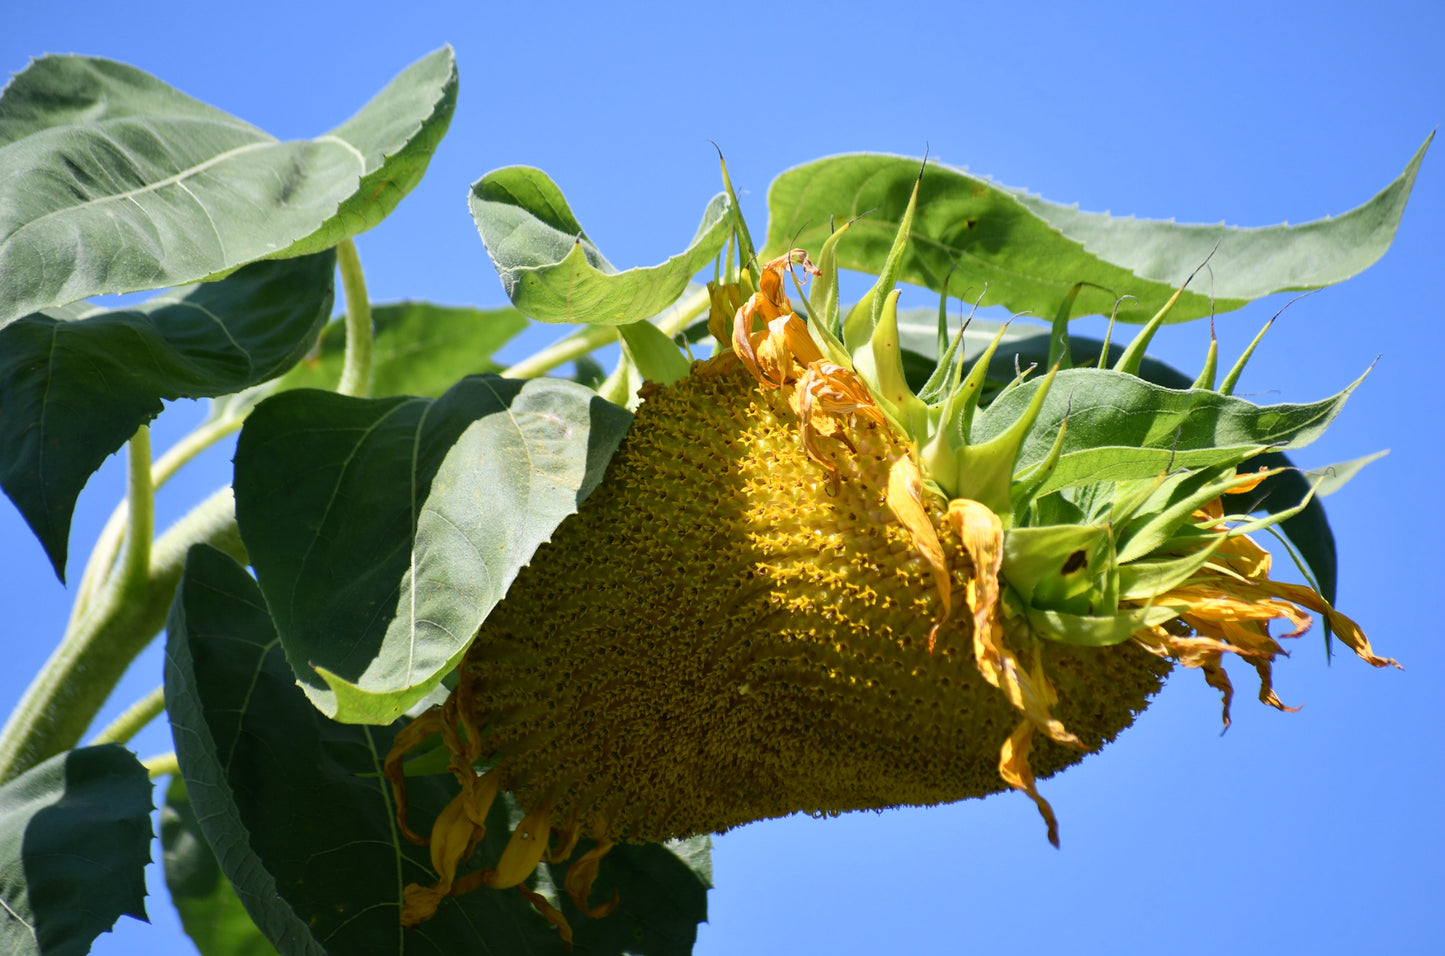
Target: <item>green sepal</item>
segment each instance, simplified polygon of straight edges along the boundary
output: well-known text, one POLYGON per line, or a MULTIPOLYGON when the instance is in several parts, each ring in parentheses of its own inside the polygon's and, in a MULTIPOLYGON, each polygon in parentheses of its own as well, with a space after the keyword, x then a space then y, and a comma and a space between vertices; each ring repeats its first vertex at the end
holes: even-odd
POLYGON ((803 295, 808 309, 810 335, 830 360, 849 370, 853 369, 853 362, 841 339, 843 326, 839 301, 839 272, 837 264, 837 242, 852 223, 849 221, 834 231, 824 243, 815 265, 819 271, 813 282, 811 295, 803 295))
POLYGON ((1207 563, 1221 544, 1233 535, 1215 532, 1208 544, 1183 556, 1135 561, 1122 565, 1118 570, 1119 601, 1151 601, 1162 594, 1181 584, 1207 563))
POLYGON ((692 364, 673 340, 650 322, 643 320, 618 327, 624 352, 642 378, 663 385, 669 385, 688 376, 692 364))
POLYGON ((874 287, 874 293, 870 324, 875 329, 882 320, 885 304, 878 299, 878 294, 894 290, 898 282, 917 204, 923 171, 921 167, 889 251, 874 287))
POLYGON ((961 349, 968 320, 964 321, 956 335, 950 338, 947 332, 947 297, 944 293, 940 298, 938 314, 937 360, 931 375, 917 393, 920 400, 930 407, 939 403, 949 394, 950 379, 956 381, 961 374, 961 349))
POLYGON ((974 363, 964 380, 951 386, 941 404, 930 409, 934 424, 933 432, 924 443, 920 451, 921 466, 925 476, 937 483, 950 497, 971 497, 960 491, 960 454, 969 442, 972 422, 988 373, 990 363, 1009 327, 1005 325, 1000 327, 983 353, 974 363))
POLYGON ((738 199, 731 181, 721 149, 714 143, 718 153, 724 189, 729 201, 734 236, 736 240, 740 264, 745 266, 755 288, 761 280, 761 269, 738 199))
POLYGON ((841 328, 841 338, 846 350, 851 354, 866 346, 872 331, 870 322, 877 286, 875 286, 854 304, 842 321, 841 328))
POLYGON ((1014 513, 1018 514, 1030 504, 1053 474, 1062 456, 1068 427, 1068 419, 1066 417, 1060 421, 1054 443, 1045 459, 1017 477, 1010 494, 1011 502, 1014 513))
MULTIPOLYGON (((1143 628, 1155 626, 1178 616, 1178 611, 1167 607, 1146 606, 1110 616, 1077 615, 1046 609, 1025 608, 1015 606, 1013 610, 1025 617, 1033 635, 1044 639, 1075 646, 1099 647, 1115 645, 1121 643, 1143 628)), ((1008 599, 1017 602, 1017 596, 1010 594, 1008 599)))
POLYGON ((1143 359, 1151 340, 1188 286, 1187 280, 1139 331, 1127 347, 1114 366, 1115 370, 1137 376, 1143 359))
POLYGON ((854 356, 856 372, 864 378, 882 409, 903 427, 905 434, 919 440, 927 434, 929 411, 924 402, 917 397, 907 383, 898 333, 897 303, 901 293, 896 289, 885 296, 883 307, 868 344, 854 356))
POLYGON ((1048 609, 1084 615, 1114 612, 1117 608, 1117 573, 1111 529, 1106 525, 1051 525, 1010 529, 1004 536, 1002 575, 1032 609, 1048 609))
POLYGON ((1218 357, 1218 342, 1211 322, 1211 337, 1204 364, 1199 374, 1191 385, 1193 389, 1214 391, 1216 378, 1218 357))
POLYGON ((1237 382, 1253 353, 1277 317, 1278 313, 1270 318, 1260 330, 1225 377, 1218 390, 1221 395, 1231 395, 1237 382))
POLYGON ((1079 282, 1073 285, 1063 298, 1055 315, 1050 332, 1049 349, 1049 365, 1067 369, 1073 367, 1068 326, 1071 313, 1076 300, 1085 283, 1079 282))
POLYGON ((1058 369, 1054 367, 1041 381, 1024 413, 1004 432, 983 444, 966 444, 954 451, 953 487, 948 489, 952 497, 972 498, 986 505, 1003 519, 1006 527, 1012 522, 1010 492, 1014 470, 1020 449, 1034 424, 1058 369))
MULTIPOLYGON (((1238 476, 1235 471, 1236 462, 1194 473, 1176 482, 1166 482, 1167 496, 1163 502, 1165 506, 1156 511, 1151 510, 1124 525, 1119 536, 1119 561, 1127 562, 1141 558, 1157 550, 1204 505, 1246 481, 1253 480, 1254 476, 1238 476)), ((1145 508, 1160 503, 1165 488, 1145 502, 1145 508)))

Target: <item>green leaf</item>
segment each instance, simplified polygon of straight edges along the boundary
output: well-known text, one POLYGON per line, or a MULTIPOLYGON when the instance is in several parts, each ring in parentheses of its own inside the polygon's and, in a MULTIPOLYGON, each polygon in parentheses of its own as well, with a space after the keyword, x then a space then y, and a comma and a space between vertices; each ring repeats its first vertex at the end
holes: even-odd
MULTIPOLYGON (((450 307, 424 302, 410 301, 373 307, 372 396, 409 395, 437 397, 466 375, 501 371, 503 367, 491 358, 494 353, 529 325, 526 318, 514 308, 479 309, 472 307, 450 307)), ((337 319, 323 328, 316 353, 296 366, 277 383, 278 389, 305 388, 335 389, 341 374, 345 343, 344 322, 337 319)))
POLYGON ((597 484, 632 417, 576 383, 546 379, 520 382, 479 375, 465 379, 439 398, 357 399, 309 390, 287 391, 263 401, 246 421, 236 453, 237 516, 244 541, 296 675, 317 707, 340 721, 387 724, 427 692, 458 662, 474 632, 537 548, 597 484))
MULTIPOLYGON (((553 894, 553 901, 566 916, 575 933, 575 952, 626 953, 642 956, 687 956, 692 952, 699 923, 707 920, 706 893, 712 885, 711 837, 706 835, 660 844, 619 844, 606 854, 590 895, 593 902, 619 898, 619 908, 602 920, 589 919, 577 910, 567 893, 553 894)), ((555 887, 564 884, 567 865, 546 865, 555 887)), ((584 840, 573 855, 576 860, 593 844, 584 840)))
MULTIPOLYGON (((1235 456, 1242 450, 1272 445, 1282 448, 1301 448, 1319 436, 1336 416, 1360 380, 1330 398, 1312 403, 1257 406, 1244 400, 1204 390, 1164 388, 1128 374, 1099 369, 1077 368, 1059 372, 1019 456, 1019 471, 1040 461, 1049 453, 1061 421, 1067 416, 1068 427, 1060 460, 1037 494, 1094 481, 1146 478, 1163 473, 1171 464, 1197 466, 1235 456)), ((1021 416, 1040 384, 1034 380, 1012 389, 976 416, 973 439, 980 442, 1004 431, 1021 416)))
MULTIPOLYGON (((1050 318, 1079 284, 1071 315, 1111 314, 1122 296, 1134 296, 1118 305, 1117 318, 1137 324, 1152 318, 1219 241, 1220 249, 1211 261, 1216 298, 1186 290, 1167 317, 1171 323, 1235 309, 1268 292, 1319 287, 1346 279, 1375 261, 1391 241, 1424 147, 1403 176, 1368 204, 1337 219, 1259 230, 1121 220, 1069 210, 939 164, 925 168, 910 244, 900 272, 902 280, 954 295, 1050 318)), ((782 173, 769 189, 770 219, 764 257, 777 254, 791 243, 817 249, 827 237, 829 220, 861 216, 838 246, 839 265, 877 275, 884 269, 893 237, 903 221, 919 160, 874 154, 851 154, 815 161, 782 173)))
POLYGON ((222 872, 199 824, 182 779, 174 777, 169 785, 161 812, 160 834, 166 882, 184 929, 202 956, 275 956, 276 950, 262 934, 243 906, 232 884, 222 872))
POLYGON ((609 263, 579 225, 558 186, 544 173, 531 167, 513 166, 491 172, 472 185, 469 204, 483 241, 512 303, 529 317, 548 322, 620 325, 651 317, 671 306, 698 272, 709 265, 724 246, 731 228, 730 204, 722 193, 709 202, 699 227, 685 250, 657 266, 619 271, 609 263))
POLYGON ((107 932, 122 914, 145 921, 145 867, 149 863, 151 788, 145 768, 124 748, 115 744, 77 749, 59 754, 0 786, 0 902, 7 914, 0 922, 0 949, 17 956, 83 956, 100 933, 107 932))
MULTIPOLYGON (((447 952, 561 954, 566 951, 556 933, 518 893, 484 890, 447 899, 434 917, 413 930, 401 930, 398 911, 405 883, 433 881, 428 851, 399 838, 389 788, 378 775, 397 728, 343 725, 324 718, 297 687, 256 584, 236 562, 212 548, 193 547, 168 629, 166 685, 180 764, 201 829, 256 924, 282 953, 360 956, 447 952)), ((621 906, 607 919, 592 921, 570 913, 580 953, 686 953, 705 910, 701 891, 709 877, 704 840, 681 845, 616 847, 602 863, 594 898, 620 887, 621 906)), ((416 827, 435 817, 457 789, 450 776, 408 779, 409 815, 416 827)), ((509 799, 494 804, 477 858, 496 861, 520 812, 509 799)), ((565 880, 565 866, 547 867, 531 881, 540 893, 565 880)))
POLYGON ((1130 270, 1142 277, 1167 283, 1177 282, 1209 257, 1214 295, 1226 300, 1251 300, 1276 292, 1319 288, 1339 283, 1365 270, 1380 258, 1391 245, 1421 163, 1432 140, 1432 132, 1398 177, 1368 202, 1341 215, 1296 225, 1249 228, 1112 217, 1050 202, 1021 190, 1009 190, 1021 204, 1097 257, 1130 270))
POLYGON ((329 313, 333 302, 334 253, 327 252, 301 258, 253 264, 221 281, 172 290, 133 308, 110 310, 57 309, 28 315, 0 328, 0 482, 43 545, 63 581, 71 517, 78 494, 101 463, 162 410, 162 400, 216 396, 234 392, 276 376, 303 358, 329 313))
POLYGON ((0 102, 0 248, 0 324, 18 316, 97 295, 167 287, 204 280, 261 258, 300 255, 324 249, 379 222, 417 182, 452 116, 457 84, 453 52, 444 47, 410 66, 347 123, 313 140, 282 142, 241 120, 189 97, 141 71, 113 61, 77 56, 48 56, 36 61, 11 81, 0 102))

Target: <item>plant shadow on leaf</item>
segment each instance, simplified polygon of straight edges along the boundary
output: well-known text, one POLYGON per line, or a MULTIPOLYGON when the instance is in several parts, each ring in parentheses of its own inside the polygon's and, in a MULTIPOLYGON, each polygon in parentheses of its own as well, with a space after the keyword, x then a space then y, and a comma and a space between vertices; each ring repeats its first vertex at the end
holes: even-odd
POLYGON ((65 956, 88 952, 93 940, 124 914, 146 921, 144 868, 149 864, 151 788, 143 765, 122 746, 112 744, 65 751, 0 786, 0 899, 8 913, 0 925, 0 948, 19 956, 65 956))
MULTIPOLYGON (((228 556, 202 545, 192 549, 168 630, 166 686, 182 772, 201 828, 252 917, 281 953, 329 953, 362 956, 372 953, 481 951, 536 954, 564 952, 559 936, 518 891, 480 891, 448 899, 435 918, 410 931, 399 926, 402 886, 433 881, 428 850, 399 837, 390 790, 380 777, 381 763, 400 725, 373 727, 335 723, 319 713, 297 687, 254 580, 228 556)), ((706 869, 681 850, 643 846, 616 848, 603 864, 598 894, 620 885, 620 909, 601 921, 575 917, 576 952, 687 953, 705 912, 706 869)), ((409 820, 434 819, 457 789, 450 775, 409 779, 409 820)), ((475 859, 495 865, 520 812, 510 801, 497 801, 475 859)), ((550 867, 557 886, 565 879, 565 867, 550 867)))

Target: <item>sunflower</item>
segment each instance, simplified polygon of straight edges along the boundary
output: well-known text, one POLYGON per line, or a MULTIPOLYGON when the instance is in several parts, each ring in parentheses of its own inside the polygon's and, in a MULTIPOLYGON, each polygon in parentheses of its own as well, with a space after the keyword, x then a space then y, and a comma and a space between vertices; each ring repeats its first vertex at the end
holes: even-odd
POLYGON ((403 923, 427 920, 445 897, 481 887, 519 890, 570 939, 566 919, 525 882, 541 861, 568 861, 584 837, 592 845, 569 866, 565 889, 582 913, 601 918, 617 903, 589 898, 605 853, 619 842, 667 841, 799 812, 823 815, 903 805, 934 805, 1016 788, 1034 801, 1056 846, 1059 824, 1036 783, 1105 746, 1142 711, 1174 664, 1195 668, 1223 695, 1226 725, 1233 690, 1220 662, 1232 653, 1258 669, 1262 701, 1284 709, 1270 682, 1280 638, 1301 634, 1317 611, 1361 658, 1382 667, 1360 628, 1310 588, 1271 580, 1270 556, 1249 535, 1277 519, 1227 514, 1224 504, 1274 473, 1240 469, 1260 448, 1195 449, 1186 466, 1064 480, 1067 418, 1022 454, 1060 370, 1016 377, 988 407, 1014 409, 1002 423, 979 412, 994 342, 965 374, 960 335, 944 350, 929 381, 915 392, 904 377, 890 276, 845 317, 839 314, 833 253, 841 228, 814 259, 793 249, 733 283, 714 283, 709 324, 720 350, 674 382, 646 384, 636 418, 603 483, 543 546, 475 636, 446 703, 420 716, 399 735, 386 763, 404 834, 430 846, 438 881, 406 887, 403 923), (408 826, 403 758, 431 736, 440 734, 461 789, 422 838, 408 826), (491 804, 507 791, 526 813, 491 866, 473 862, 491 804), (816 280, 806 320, 783 289, 788 274, 816 280))

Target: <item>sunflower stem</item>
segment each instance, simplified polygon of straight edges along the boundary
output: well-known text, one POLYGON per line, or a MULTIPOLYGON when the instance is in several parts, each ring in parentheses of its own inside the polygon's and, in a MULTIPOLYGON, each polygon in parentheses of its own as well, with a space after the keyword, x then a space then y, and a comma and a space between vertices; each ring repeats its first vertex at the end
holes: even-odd
MULTIPOLYGON (((28 688, 0 734, 0 783, 9 780, 52 756, 75 746, 130 664, 163 627, 191 545, 206 542, 244 561, 245 553, 235 522, 233 497, 228 486, 210 496, 151 544, 149 536, 134 549, 128 544, 119 571, 97 593, 88 611, 73 623, 28 688), (149 563, 142 566, 134 552, 143 547, 149 563)), ((131 519, 130 528, 152 525, 150 501, 132 502, 143 516, 131 519)), ((150 469, 132 468, 133 477, 149 486, 150 469)))
POLYGON ((141 730, 165 710, 164 687, 158 686, 134 703, 92 739, 92 744, 117 743, 127 743, 141 730))
MULTIPOLYGON (((93 547, 77 591, 68 627, 73 629, 88 610, 98 589, 113 569, 129 515, 129 502, 123 499, 114 509, 93 547)), ((151 470, 152 488, 158 490, 186 464, 199 454, 243 426, 245 415, 240 415, 206 422, 191 432, 156 460, 151 470)))
POLYGON ((172 752, 153 756, 144 760, 142 764, 146 769, 149 779, 155 780, 161 777, 179 775, 180 770, 176 753, 172 752))
POLYGON ((336 246, 338 268, 340 273, 346 301, 345 319, 346 341, 342 375, 336 390, 342 395, 366 397, 370 394, 372 382, 372 316, 364 278, 356 248, 352 239, 346 239, 336 246))

